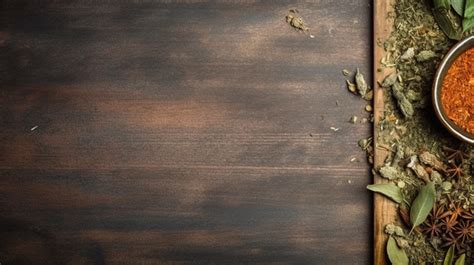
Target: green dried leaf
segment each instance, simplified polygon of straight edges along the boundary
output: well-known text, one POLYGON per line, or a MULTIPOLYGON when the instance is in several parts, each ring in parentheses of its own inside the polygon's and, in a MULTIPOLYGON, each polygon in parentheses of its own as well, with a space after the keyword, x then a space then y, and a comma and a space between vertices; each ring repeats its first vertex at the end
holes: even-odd
POLYGON ((435 200, 435 188, 433 183, 429 182, 422 188, 413 202, 410 211, 410 221, 412 225, 412 230, 417 226, 424 222, 429 214, 434 204, 435 200))
POLYGON ((464 16, 464 11, 466 0, 451 0, 451 5, 456 12, 456 13, 462 17, 464 16))
POLYGON ((443 265, 452 265, 454 256, 454 251, 453 244, 448 250, 447 252, 444 260, 443 265))
MULTIPOLYGON (((433 0, 434 6, 433 11, 433 15, 435 19, 439 26, 448 37, 452 39, 459 40, 462 36, 463 29, 461 25, 461 18, 452 12, 451 11, 451 6, 449 0, 433 0)), ((470 1, 474 1, 474 0, 467 0, 470 1)))
POLYGON ((392 236, 390 236, 387 242, 387 244, 386 248, 387 254, 392 265, 408 265, 409 261, 408 257, 403 249, 399 248, 395 240, 392 236))
POLYGON ((463 254, 456 260, 455 265, 464 265, 465 263, 465 255, 467 254, 463 254))
POLYGON ((474 29, 474 0, 466 0, 465 8, 464 13, 464 18, 462 23, 463 25, 463 32, 468 32, 474 29))
POLYGON ((378 184, 368 185, 367 188, 368 189, 375 192, 382 194, 388 197, 394 201, 400 204, 403 200, 403 195, 400 188, 394 184, 390 183, 384 183, 382 184, 378 184))

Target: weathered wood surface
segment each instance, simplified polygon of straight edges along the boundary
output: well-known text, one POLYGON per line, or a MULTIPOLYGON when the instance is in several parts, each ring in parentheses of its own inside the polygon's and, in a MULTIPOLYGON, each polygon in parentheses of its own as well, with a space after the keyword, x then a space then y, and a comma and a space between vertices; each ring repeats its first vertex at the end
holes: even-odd
MULTIPOLYGON (((384 100, 383 89, 376 84, 382 81, 387 75, 393 72, 393 68, 381 68, 383 71, 378 71, 381 59, 386 55, 383 46, 378 45, 377 42, 382 42, 387 39, 391 32, 393 27, 393 19, 388 19, 387 15, 389 11, 394 10, 392 6, 395 1, 380 0, 374 1, 374 13, 373 17, 374 23, 374 63, 373 71, 374 97, 374 139, 377 139, 378 135, 377 126, 383 117, 384 107, 384 100)), ((384 231, 385 224, 393 223, 396 219, 397 211, 395 203, 383 196, 378 194, 374 194, 374 264, 389 264, 386 254, 386 243, 387 237, 384 231)), ((387 155, 388 151, 384 149, 376 147, 374 150, 374 163, 376 167, 382 166, 387 155)), ((376 174, 374 183, 382 183, 386 181, 376 174)))
POLYGON ((364 155, 356 145, 357 140, 368 135, 371 124, 349 124, 351 115, 363 116, 364 101, 347 93, 341 69, 360 67, 365 74, 369 72, 372 54, 370 48, 372 7, 368 1, 261 2, 257 1, 77 1, 69 3, 45 1, 1 1, 0 15, 0 264, 368 264, 371 260, 371 196, 364 188, 371 181, 364 155), (297 7, 311 28, 314 39, 292 30, 283 20, 287 9, 297 7), (336 132, 330 130, 331 125, 341 129, 336 132), (360 162, 349 162, 354 156, 360 162))

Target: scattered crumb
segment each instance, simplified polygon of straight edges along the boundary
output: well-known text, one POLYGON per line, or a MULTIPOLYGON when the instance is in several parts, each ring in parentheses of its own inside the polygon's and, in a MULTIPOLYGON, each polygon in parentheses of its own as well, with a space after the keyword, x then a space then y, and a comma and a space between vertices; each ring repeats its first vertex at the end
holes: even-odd
POLYGON ((368 112, 372 112, 372 110, 373 110, 371 105, 366 105, 365 110, 368 112))
POLYGON ((354 157, 350 159, 350 162, 355 162, 356 160, 356 158, 354 157))
POLYGON ((36 130, 39 126, 38 127, 37 125, 33 127, 29 130, 32 131, 36 130))
POLYGON ((358 118, 357 116, 353 116, 350 118, 350 122, 354 124, 357 122, 358 118))

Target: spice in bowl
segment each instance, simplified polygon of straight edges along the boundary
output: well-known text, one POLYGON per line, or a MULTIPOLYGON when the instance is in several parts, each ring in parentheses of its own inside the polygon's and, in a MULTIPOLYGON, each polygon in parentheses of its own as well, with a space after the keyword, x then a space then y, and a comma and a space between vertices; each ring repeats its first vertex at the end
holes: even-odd
POLYGON ((443 82, 441 90, 441 103, 447 117, 458 126, 474 136, 474 48, 470 48, 457 57, 448 70, 443 82))

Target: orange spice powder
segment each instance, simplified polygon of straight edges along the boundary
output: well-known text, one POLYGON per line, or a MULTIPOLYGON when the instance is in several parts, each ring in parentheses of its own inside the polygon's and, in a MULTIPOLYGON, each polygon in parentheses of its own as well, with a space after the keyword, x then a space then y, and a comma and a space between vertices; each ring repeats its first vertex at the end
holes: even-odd
POLYGON ((459 56, 448 70, 443 83, 441 91, 441 102, 447 116, 457 125, 471 134, 474 134, 474 48, 470 48, 459 56))

